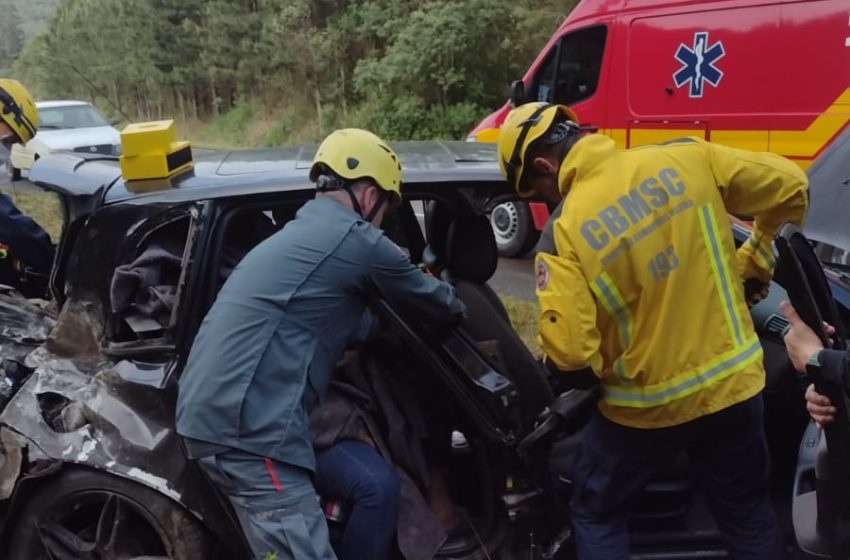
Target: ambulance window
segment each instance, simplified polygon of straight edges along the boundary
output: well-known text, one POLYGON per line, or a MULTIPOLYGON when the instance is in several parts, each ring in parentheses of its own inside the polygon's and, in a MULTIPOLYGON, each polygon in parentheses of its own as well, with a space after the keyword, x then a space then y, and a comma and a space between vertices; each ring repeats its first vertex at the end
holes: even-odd
POLYGON ((554 98, 554 102, 569 105, 588 98, 594 94, 597 88, 607 33, 604 25, 574 32, 565 36, 561 41, 560 54, 554 98))
POLYGON ((541 66, 531 86, 531 99, 570 105, 591 97, 597 89, 606 41, 607 31, 606 26, 597 26, 568 33, 562 38, 541 66))
POLYGON ((539 101, 552 102, 552 95, 553 85, 555 81, 555 72, 557 56, 559 46, 556 44, 546 58, 534 76, 529 91, 528 101, 539 101))

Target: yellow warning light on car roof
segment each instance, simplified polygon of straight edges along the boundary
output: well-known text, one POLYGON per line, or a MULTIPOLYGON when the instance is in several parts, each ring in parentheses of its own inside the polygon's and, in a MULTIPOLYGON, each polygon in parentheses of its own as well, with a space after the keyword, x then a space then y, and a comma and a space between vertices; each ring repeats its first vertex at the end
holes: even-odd
POLYGON ((177 141, 174 120, 164 120, 151 122, 130 124, 125 127, 121 133, 122 154, 120 158, 120 165, 123 177, 126 182, 168 178, 192 167, 193 163, 191 145, 186 141, 177 141))

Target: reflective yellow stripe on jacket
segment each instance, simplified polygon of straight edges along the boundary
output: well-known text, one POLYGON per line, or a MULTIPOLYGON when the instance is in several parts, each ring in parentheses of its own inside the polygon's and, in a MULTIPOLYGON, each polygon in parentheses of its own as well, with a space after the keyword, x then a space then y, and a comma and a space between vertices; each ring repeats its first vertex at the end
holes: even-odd
MULTIPOLYGON (((624 298, 611 279, 608 274, 604 273, 591 283, 591 288, 597 299, 603 306, 610 316, 618 322, 618 332, 623 349, 628 348, 631 340, 632 332, 632 323, 631 316, 624 298)), ((625 370, 625 366, 623 358, 619 358, 614 361, 612 369, 622 383, 627 384, 631 383, 625 370)))
POLYGON ((721 237, 713 207, 709 204, 699 207, 699 217, 704 241, 706 244, 713 273, 718 293, 723 303, 723 309, 730 332, 738 346, 743 345, 744 339, 742 321, 738 314, 733 296, 733 283, 735 279, 726 263, 729 262, 722 245, 721 237))
POLYGON ((684 373, 665 382, 644 387, 630 386, 604 387, 604 398, 608 404, 616 406, 644 408, 666 404, 707 388, 721 381, 761 359, 763 353, 758 338, 754 336, 745 344, 709 362, 700 368, 684 373))

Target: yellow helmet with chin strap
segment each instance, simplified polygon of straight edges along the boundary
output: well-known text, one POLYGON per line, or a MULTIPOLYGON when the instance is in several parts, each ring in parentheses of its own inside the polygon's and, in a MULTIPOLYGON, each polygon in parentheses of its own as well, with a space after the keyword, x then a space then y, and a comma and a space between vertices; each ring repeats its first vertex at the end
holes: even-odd
POLYGON ((310 173, 310 180, 317 183, 317 190, 337 190, 349 186, 359 180, 372 179, 380 189, 390 194, 395 203, 401 201, 402 166, 398 156, 382 139, 367 130, 349 128, 337 130, 326 137, 317 150, 310 173), (328 172, 343 181, 334 183, 333 178, 327 176, 328 172))
POLYGON ((526 156, 529 146, 548 132, 559 116, 570 125, 565 131, 579 131, 578 117, 568 106, 542 102, 524 104, 511 110, 501 127, 498 140, 499 165, 502 172, 520 196, 527 197, 535 193, 524 187, 523 180, 527 167, 526 156))
POLYGON ((34 101, 26 89, 20 82, 10 79, 0 79, 0 121, 7 125, 18 138, 21 143, 25 143, 34 137, 38 129, 39 119, 37 110, 34 101))

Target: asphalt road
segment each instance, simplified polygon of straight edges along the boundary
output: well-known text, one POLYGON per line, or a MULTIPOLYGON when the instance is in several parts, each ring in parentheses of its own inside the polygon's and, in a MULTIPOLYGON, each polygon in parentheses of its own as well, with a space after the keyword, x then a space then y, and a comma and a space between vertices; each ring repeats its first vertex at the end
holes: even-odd
MULTIPOLYGON (((491 286, 497 293, 510 295, 525 300, 532 301, 536 299, 533 261, 531 257, 516 259, 500 258, 496 272, 489 282, 491 286)), ((412 202, 414 212, 424 232, 424 214, 422 204, 418 202, 412 202)))
MULTIPOLYGON (((532 301, 535 299, 535 287, 533 271, 533 262, 532 258, 516 259, 503 259, 499 261, 498 269, 489 283, 497 293, 505 293, 521 299, 532 301)), ((10 183, 5 173, 0 168, 0 191, 7 192, 13 190, 28 190, 37 188, 26 180, 22 180, 10 183)))
POLYGON ((512 259, 501 258, 496 273, 489 283, 497 293, 505 293, 521 299, 532 301, 536 298, 535 289, 534 266, 532 258, 512 259))

